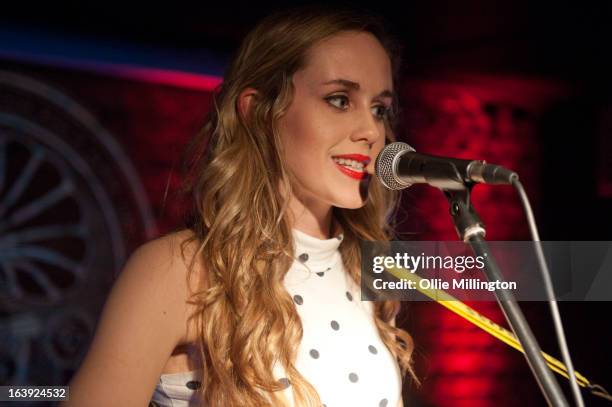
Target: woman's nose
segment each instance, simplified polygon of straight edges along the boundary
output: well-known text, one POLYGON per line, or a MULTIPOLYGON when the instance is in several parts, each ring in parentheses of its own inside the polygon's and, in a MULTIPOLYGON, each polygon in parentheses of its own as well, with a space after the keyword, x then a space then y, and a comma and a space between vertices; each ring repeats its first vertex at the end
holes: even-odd
POLYGON ((358 119, 356 119, 354 128, 351 134, 351 140, 355 142, 365 142, 370 149, 382 136, 384 139, 384 126, 382 122, 378 122, 372 115, 370 111, 368 110, 367 114, 360 114, 358 119))

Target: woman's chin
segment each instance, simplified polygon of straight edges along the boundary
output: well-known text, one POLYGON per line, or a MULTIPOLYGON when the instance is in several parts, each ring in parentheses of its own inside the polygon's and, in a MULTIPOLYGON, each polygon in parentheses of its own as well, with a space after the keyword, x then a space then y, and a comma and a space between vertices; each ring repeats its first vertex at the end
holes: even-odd
POLYGON ((334 206, 341 208, 348 209, 357 209, 361 208, 365 205, 366 201, 362 199, 360 194, 356 193, 348 199, 344 197, 341 199, 336 200, 336 204, 334 206))
POLYGON ((369 186, 371 178, 371 174, 366 174, 357 184, 351 183, 350 187, 345 184, 337 187, 336 189, 332 188, 336 196, 335 202, 335 206, 348 209, 358 209, 364 207, 367 201, 369 193, 369 186))

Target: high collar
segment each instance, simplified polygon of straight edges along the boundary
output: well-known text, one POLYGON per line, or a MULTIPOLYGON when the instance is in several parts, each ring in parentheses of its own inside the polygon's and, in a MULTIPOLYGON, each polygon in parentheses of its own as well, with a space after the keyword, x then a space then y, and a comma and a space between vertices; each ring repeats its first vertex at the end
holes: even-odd
POLYGON ((336 236, 328 239, 320 239, 293 228, 292 230, 294 239, 296 252, 295 256, 298 261, 310 267, 314 267, 318 269, 330 267, 337 261, 339 252, 338 249, 344 237, 342 231, 337 232, 336 236))

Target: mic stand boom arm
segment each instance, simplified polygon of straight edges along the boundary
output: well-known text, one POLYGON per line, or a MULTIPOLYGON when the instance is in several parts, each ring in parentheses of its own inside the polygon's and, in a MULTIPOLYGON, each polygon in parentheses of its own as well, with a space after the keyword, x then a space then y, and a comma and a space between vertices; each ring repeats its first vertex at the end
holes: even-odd
MULTIPOLYGON (((507 321, 523 347, 525 356, 532 372, 548 404, 554 406, 569 406, 567 401, 557 381, 542 356, 541 350, 514 296, 510 290, 499 288, 494 291, 497 301, 501 308, 507 321)), ((459 236, 464 242, 469 243, 476 255, 484 259, 485 266, 484 270, 489 281, 504 281, 499 268, 484 238, 485 228, 470 202, 470 192, 474 184, 466 182, 466 188, 461 190, 442 190, 450 204, 450 213, 459 236)))

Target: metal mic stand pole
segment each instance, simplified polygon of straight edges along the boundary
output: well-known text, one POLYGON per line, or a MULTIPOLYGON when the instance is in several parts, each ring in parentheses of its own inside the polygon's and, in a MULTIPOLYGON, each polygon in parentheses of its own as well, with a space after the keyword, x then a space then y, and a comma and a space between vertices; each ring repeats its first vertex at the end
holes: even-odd
MULTIPOLYGON (((554 406, 569 406, 567 401, 556 379, 543 358, 541 350, 516 300, 510 290, 504 289, 495 289, 495 295, 507 321, 523 347, 527 361, 548 404, 554 406)), ((467 184, 464 190, 442 190, 450 204, 450 211, 457 233, 463 241, 469 243, 476 255, 484 259, 485 266, 484 270, 489 281, 504 281, 499 268, 484 238, 485 232, 484 225, 473 208, 470 201, 470 191, 474 184, 467 184)))

